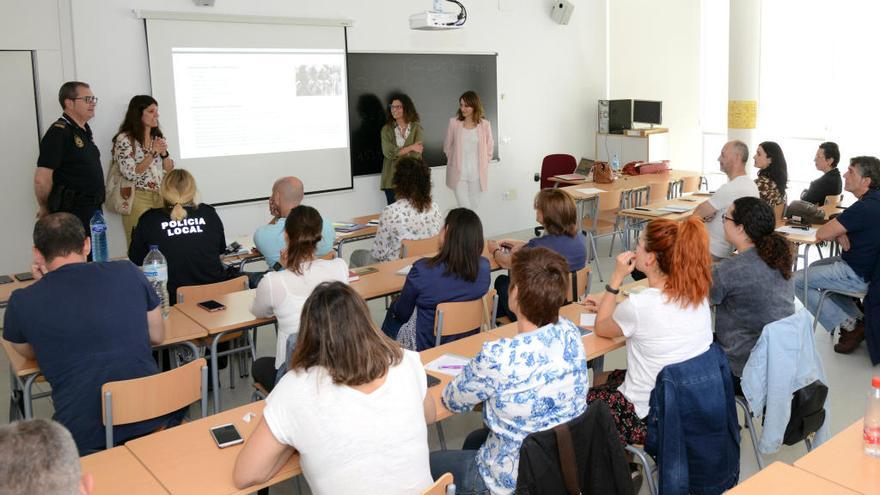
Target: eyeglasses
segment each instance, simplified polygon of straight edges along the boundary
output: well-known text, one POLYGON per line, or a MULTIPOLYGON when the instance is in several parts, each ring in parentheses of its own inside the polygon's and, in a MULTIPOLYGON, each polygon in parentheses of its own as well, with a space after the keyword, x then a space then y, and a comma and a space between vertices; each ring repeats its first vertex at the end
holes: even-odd
POLYGON ((393 109, 401 109, 404 107, 401 105, 390 105, 390 108, 393 109))
POLYGON ((98 98, 95 96, 85 96, 81 97, 73 98, 75 100, 83 100, 85 103, 90 104, 95 104, 98 102, 98 98))
POLYGON ((733 218, 726 215, 722 215, 722 220, 725 221, 730 221, 735 223, 734 219, 733 218))

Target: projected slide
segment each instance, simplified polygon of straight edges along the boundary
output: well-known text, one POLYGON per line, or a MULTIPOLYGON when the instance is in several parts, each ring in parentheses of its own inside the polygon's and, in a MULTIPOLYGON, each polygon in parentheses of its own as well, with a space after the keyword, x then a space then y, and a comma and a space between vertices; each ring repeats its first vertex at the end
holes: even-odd
POLYGON ((348 127, 345 55, 343 50, 219 49, 171 48, 180 155, 182 159, 344 148, 348 148, 348 127))

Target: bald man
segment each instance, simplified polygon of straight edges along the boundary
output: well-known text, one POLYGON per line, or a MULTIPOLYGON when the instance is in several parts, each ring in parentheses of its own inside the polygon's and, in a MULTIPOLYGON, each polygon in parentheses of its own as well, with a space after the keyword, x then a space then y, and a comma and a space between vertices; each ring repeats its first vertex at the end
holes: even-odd
MULTIPOLYGON (((284 235, 285 221, 291 210, 301 204, 304 196, 304 187, 302 181, 295 176, 279 178, 274 184, 269 202, 269 210, 272 217, 268 224, 259 227, 253 237, 256 248, 263 254, 268 265, 273 269, 277 269, 281 250, 286 248, 286 243, 284 235)), ((320 257, 329 253, 332 249, 335 238, 335 232, 332 221, 322 214, 323 222, 322 239, 317 248, 316 256, 320 257)))
POLYGON ((732 203, 737 199, 748 196, 759 197, 759 192, 755 182, 746 174, 746 165, 749 153, 748 146, 741 141, 736 140, 725 143, 718 159, 721 171, 727 175, 729 181, 722 186, 706 201, 702 203, 695 209, 694 214, 706 220, 709 234, 711 254, 714 262, 731 256, 734 249, 732 244, 726 240, 723 225, 725 213, 732 203))

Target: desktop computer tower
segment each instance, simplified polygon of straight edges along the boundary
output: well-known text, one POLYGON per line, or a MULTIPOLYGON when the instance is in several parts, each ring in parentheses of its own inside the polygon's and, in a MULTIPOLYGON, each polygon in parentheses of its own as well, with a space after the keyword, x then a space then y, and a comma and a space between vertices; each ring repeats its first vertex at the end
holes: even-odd
POLYGON ((631 128, 632 124, 632 100, 598 100, 598 131, 601 133, 622 133, 627 129, 631 128))

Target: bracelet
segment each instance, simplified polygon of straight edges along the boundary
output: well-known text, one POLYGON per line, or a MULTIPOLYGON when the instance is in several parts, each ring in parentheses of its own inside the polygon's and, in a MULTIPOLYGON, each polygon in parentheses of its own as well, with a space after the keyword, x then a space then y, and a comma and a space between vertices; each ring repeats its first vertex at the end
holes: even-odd
POLYGON ((606 284, 605 288, 606 292, 616 295, 617 295, 620 293, 620 289, 619 288, 615 289, 610 286, 609 284, 606 284))
POLYGON ((159 157, 164 160, 165 159, 167 159, 170 155, 171 154, 166 151, 164 154, 159 154, 159 157))

